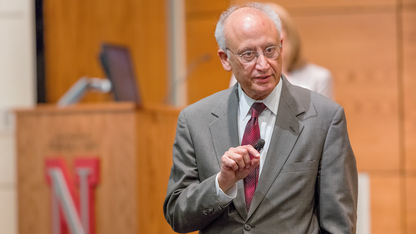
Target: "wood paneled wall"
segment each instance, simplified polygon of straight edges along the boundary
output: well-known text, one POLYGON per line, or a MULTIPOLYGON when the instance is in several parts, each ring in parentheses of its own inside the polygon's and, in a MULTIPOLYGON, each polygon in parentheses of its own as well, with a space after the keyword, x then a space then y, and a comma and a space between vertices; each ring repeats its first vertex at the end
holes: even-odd
MULTIPOLYGON (((287 8, 292 15, 300 33, 305 54, 309 61, 330 69, 334 76, 336 101, 345 107, 350 136, 360 172, 369 172, 371 188, 371 223, 372 233, 394 233, 405 234, 416 233, 416 137, 416 112, 414 108, 416 101, 416 65, 416 0, 322 0, 318 1, 300 0, 267 0, 276 2, 287 8)), ((54 102, 82 75, 104 77, 97 59, 100 42, 105 41, 125 44, 131 47, 136 71, 144 102, 159 103, 164 100, 167 84, 167 54, 165 0, 85 1, 57 1, 45 0, 45 27, 47 96, 49 102, 54 102)), ((215 24, 221 13, 232 3, 244 0, 187 0, 186 5, 187 60, 192 69, 188 79, 188 101, 192 103, 227 87, 231 73, 224 71, 216 54, 218 48, 214 36, 215 24)), ((111 100, 108 95, 88 94, 84 101, 90 102, 111 100)))
POLYGON ((401 79, 402 84, 403 116, 403 128, 402 132, 403 136, 402 141, 404 155, 402 164, 404 169, 406 194, 405 195, 405 220, 407 224, 407 234, 416 233, 416 148, 416 91, 415 93, 416 85, 416 0, 403 0, 400 13, 401 29, 402 33, 400 34, 402 42, 400 49, 402 61, 401 69, 402 81, 401 79))
POLYGON ((224 89, 228 88, 231 75, 231 73, 225 71, 222 66, 217 54, 218 48, 215 38, 214 33, 217 21, 222 12, 230 5, 229 0, 218 0, 214 1, 204 0, 195 1, 189 0, 186 3, 186 20, 187 42, 187 53, 188 63, 191 64, 198 60, 203 56, 208 56, 209 59, 201 63, 197 63, 195 68, 188 78, 188 102, 193 103, 205 97, 224 89))
MULTIPOLYGON (((100 65, 98 58, 101 43, 106 42, 121 44, 129 47, 131 52, 139 87, 145 103, 161 103, 165 97, 167 86, 167 50, 166 11, 165 0, 140 1, 132 0, 117 1, 103 0, 90 0, 86 1, 78 0, 64 1, 44 0, 44 20, 46 87, 47 103, 55 103, 81 76, 98 77, 106 77, 100 65)), ((89 92, 82 102, 99 102, 112 100, 111 96, 89 92)))

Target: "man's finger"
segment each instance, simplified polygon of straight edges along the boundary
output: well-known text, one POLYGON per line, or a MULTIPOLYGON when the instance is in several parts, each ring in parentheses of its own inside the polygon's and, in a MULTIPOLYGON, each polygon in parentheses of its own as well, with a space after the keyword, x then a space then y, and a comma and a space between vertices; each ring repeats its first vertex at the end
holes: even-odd
POLYGON ((226 155, 222 157, 222 164, 226 167, 232 169, 233 171, 237 171, 239 168, 239 167, 236 161, 229 157, 231 156, 228 155, 226 155))
POLYGON ((259 158, 260 156, 260 154, 253 146, 249 145, 246 145, 241 147, 244 147, 247 151, 247 153, 252 155, 255 158, 259 158))

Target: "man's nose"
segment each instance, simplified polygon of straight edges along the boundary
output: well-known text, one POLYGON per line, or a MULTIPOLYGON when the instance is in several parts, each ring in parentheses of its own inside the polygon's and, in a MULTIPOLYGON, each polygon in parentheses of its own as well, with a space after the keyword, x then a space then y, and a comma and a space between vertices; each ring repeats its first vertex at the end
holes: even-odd
POLYGON ((269 69, 268 68, 269 66, 267 58, 265 57, 263 53, 259 53, 256 61, 256 69, 261 70, 269 69))

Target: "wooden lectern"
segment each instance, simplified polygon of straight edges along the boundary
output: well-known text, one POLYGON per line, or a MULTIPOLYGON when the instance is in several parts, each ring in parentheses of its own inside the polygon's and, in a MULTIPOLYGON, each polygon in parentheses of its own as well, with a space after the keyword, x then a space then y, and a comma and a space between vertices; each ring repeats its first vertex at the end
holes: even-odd
POLYGON ((54 106, 40 106, 33 109, 16 111, 17 142, 18 194, 19 234, 51 233, 51 215, 50 188, 46 182, 44 168, 45 158, 61 157, 65 159, 70 171, 75 157, 98 157, 100 161, 100 181, 95 191, 95 202, 96 234, 135 234, 144 233, 149 234, 174 233, 165 220, 163 214, 163 203, 172 162, 171 155, 179 110, 169 107, 145 107, 137 109, 133 103, 110 103, 106 104, 92 104, 61 108, 54 106))

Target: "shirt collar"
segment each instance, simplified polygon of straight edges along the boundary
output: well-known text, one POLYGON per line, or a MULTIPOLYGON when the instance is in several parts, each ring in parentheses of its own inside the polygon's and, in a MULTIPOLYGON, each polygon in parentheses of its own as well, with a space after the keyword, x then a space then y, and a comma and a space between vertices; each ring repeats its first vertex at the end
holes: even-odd
POLYGON ((268 96, 262 100, 255 100, 246 95, 239 84, 238 84, 239 106, 240 116, 244 118, 244 117, 248 115, 251 107, 254 102, 263 102, 270 111, 275 115, 277 115, 278 106, 280 98, 282 87, 282 80, 280 77, 278 84, 268 96))

